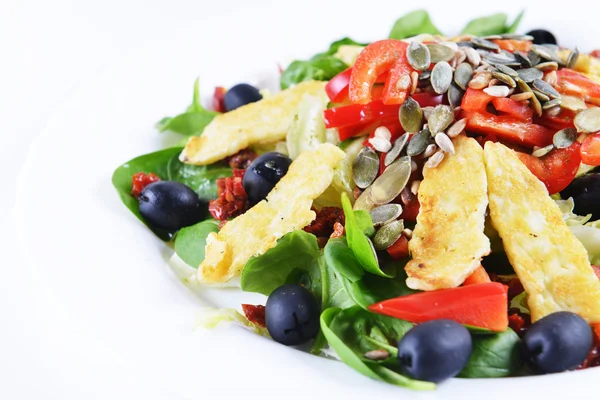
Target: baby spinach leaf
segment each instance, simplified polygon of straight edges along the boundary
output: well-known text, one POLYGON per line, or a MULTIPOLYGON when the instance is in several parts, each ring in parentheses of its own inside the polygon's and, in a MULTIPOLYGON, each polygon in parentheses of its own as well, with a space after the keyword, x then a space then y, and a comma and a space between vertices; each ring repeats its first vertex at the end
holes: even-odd
MULTIPOLYGON (((381 349, 388 349, 393 352, 394 345, 406 332, 412 325, 404 321, 371 313, 358 307, 353 307, 348 309, 330 308, 324 311, 321 316, 321 328, 329 344, 344 363, 366 376, 378 380, 404 387, 427 390, 435 389, 436 385, 432 383, 413 380, 396 373, 383 365, 386 361, 373 361, 365 358, 364 353, 370 350, 381 349)), ((389 362, 395 356, 391 354, 389 362)))
POLYGON ((427 33, 435 35, 441 33, 432 22, 428 13, 424 10, 417 10, 404 15, 395 22, 389 35, 389 38, 394 39, 403 39, 415 36, 421 34, 425 34, 427 33))
POLYGON ((187 108, 185 112, 174 117, 166 117, 160 120, 157 124, 157 129, 161 132, 170 131, 182 134, 186 136, 199 136, 207 125, 211 122, 213 118, 219 114, 218 112, 208 110, 203 107, 200 102, 199 85, 199 81, 197 78, 194 84, 193 99, 192 104, 187 108))
POLYGON ((404 264, 393 261, 391 264, 386 266, 385 270, 396 271, 395 277, 391 279, 371 274, 365 274, 361 280, 355 282, 347 289, 349 294, 357 304, 366 309, 371 305, 381 301, 401 296, 412 294, 418 292, 406 286, 406 280, 407 276, 403 268, 404 264))
POLYGON ((326 81, 332 78, 349 67, 347 64, 332 55, 324 54, 319 54, 307 61, 303 61, 297 60, 292 62, 282 73, 280 79, 280 85, 283 90, 293 85, 303 81, 312 80, 326 81))
POLYGON ((342 276, 351 282, 355 282, 361 279, 364 275, 364 271, 362 267, 347 244, 346 239, 342 237, 343 238, 330 239, 327 243, 324 249, 324 257, 328 268, 337 271, 342 276))
POLYGON ((373 224, 372 219, 368 211, 362 210, 355 210, 354 212, 356 223, 359 228, 366 236, 370 237, 374 235, 375 231, 373 224))
POLYGON ((517 372, 521 365, 519 353, 520 340, 517 334, 509 328, 506 331, 492 335, 473 336, 473 348, 471 356, 466 366, 459 375, 460 377, 471 378, 504 377, 517 372))
POLYGON ((340 46, 344 45, 365 46, 368 44, 364 43, 359 43, 348 37, 343 38, 333 42, 330 46, 327 52, 321 54, 333 55, 336 54, 340 47, 340 46))
POLYGON ((525 10, 522 10, 517 16, 510 26, 506 29, 506 33, 515 33, 517 30, 524 16, 525 10))
POLYGON ((204 259, 205 253, 206 239, 211 232, 218 232, 218 222, 211 219, 196 224, 191 226, 182 228, 176 235, 174 247, 176 253, 185 263, 194 268, 197 268, 204 259))
POLYGON ((203 166, 199 166, 182 163, 176 156, 169 160, 167 168, 167 175, 166 179, 180 182, 185 184, 194 190, 198 195, 201 200, 206 201, 217 199, 217 186, 216 182, 218 178, 227 177, 232 176, 232 168, 221 163, 217 163, 203 166))
POLYGON ((353 211, 348 197, 346 193, 343 193, 341 199, 345 217, 345 226, 348 245, 360 263, 367 272, 384 277, 392 277, 380 269, 374 248, 367 237, 357 223, 355 215, 353 211))
POLYGON ((461 33, 464 34, 470 34, 478 36, 484 36, 498 34, 502 34, 507 32, 507 15, 503 13, 499 13, 488 16, 477 18, 470 21, 463 29, 461 33))
POLYGON ((241 276, 241 286, 244 291, 261 293, 268 296, 278 287, 289 282, 288 278, 292 272, 295 279, 306 278, 305 271, 313 281, 309 288, 320 287, 321 281, 318 260, 320 256, 320 250, 315 236, 302 230, 298 230, 287 234, 277 241, 277 245, 261 255, 252 257, 243 269, 241 276))
POLYGON ((356 304, 352 298, 347 292, 346 287, 348 280, 335 271, 335 270, 327 265, 323 257, 318 260, 321 267, 322 289, 322 309, 333 307, 346 308, 353 306, 356 304))

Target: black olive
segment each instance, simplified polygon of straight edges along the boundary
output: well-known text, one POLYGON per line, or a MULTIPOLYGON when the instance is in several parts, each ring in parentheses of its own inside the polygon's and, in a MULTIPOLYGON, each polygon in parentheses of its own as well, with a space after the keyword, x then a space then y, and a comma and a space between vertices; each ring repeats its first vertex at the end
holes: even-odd
POLYGON ((319 329, 320 308, 317 301, 313 294, 305 288, 296 284, 286 284, 273 291, 266 302, 265 313, 265 322, 270 335, 276 341, 285 345, 293 346, 303 344, 317 336, 319 329))
POLYGON ((243 84, 238 84, 229 89, 225 94, 223 99, 223 103, 226 111, 230 111, 247 104, 261 100, 262 96, 257 88, 245 83, 241 83, 243 84))
POLYGON ((176 231, 183 227, 189 226, 201 221, 205 213, 203 205, 199 199, 198 195, 190 188, 182 183, 171 181, 158 181, 150 184, 143 189, 138 198, 140 214, 152 227, 172 232, 176 231))
POLYGON ((255 204, 266 198, 268 194, 282 177, 286 174, 291 163, 291 159, 281 153, 275 152, 269 152, 262 155, 255 159, 247 169, 244 175, 243 182, 244 189, 248 196, 250 203, 255 204))
POLYGON ((589 173, 573 180, 560 194, 563 199, 566 199, 572 197, 575 203, 574 212, 579 215, 583 215, 592 214, 592 220, 600 219, 600 173, 589 173))
POLYGON ((542 29, 536 29, 531 31, 527 32, 527 35, 529 35, 533 37, 533 43, 538 44, 557 44, 557 42, 555 36, 550 32, 546 30, 542 29))
POLYGON ((440 319, 418 325, 411 329, 398 343, 398 356, 401 372, 413 378, 437 383, 455 376, 466 366, 472 351, 472 340, 469 332, 463 325, 451 320, 440 319))
POLYGON ((569 312, 556 312, 537 321, 527 330, 523 338, 522 347, 522 352, 527 363, 534 369, 544 373, 559 372, 573 369, 582 363, 586 358, 593 344, 593 334, 591 328, 587 322, 576 314, 569 312))

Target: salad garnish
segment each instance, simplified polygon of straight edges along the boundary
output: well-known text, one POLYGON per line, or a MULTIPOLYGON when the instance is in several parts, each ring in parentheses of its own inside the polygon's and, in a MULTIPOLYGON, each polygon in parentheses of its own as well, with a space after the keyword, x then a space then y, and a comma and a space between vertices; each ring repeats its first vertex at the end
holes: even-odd
POLYGON ((600 365, 600 171, 600 67, 600 51, 586 52, 559 46, 554 35, 543 28, 516 34, 523 12, 512 21, 503 13, 471 20, 457 36, 443 35, 424 10, 403 15, 393 26, 388 38, 365 43, 344 37, 310 59, 293 61, 280 73, 281 92, 271 94, 247 83, 214 89, 211 111, 200 103, 199 82, 195 81, 193 102, 182 114, 160 120, 158 130, 182 136, 179 146, 136 157, 116 169, 113 184, 127 208, 175 250, 169 264, 192 290, 203 285, 232 286, 267 296, 262 304, 241 304, 239 309, 205 310, 205 327, 229 320, 283 344, 340 360, 366 377, 411 389, 429 390, 450 377, 493 378, 551 373, 600 365))

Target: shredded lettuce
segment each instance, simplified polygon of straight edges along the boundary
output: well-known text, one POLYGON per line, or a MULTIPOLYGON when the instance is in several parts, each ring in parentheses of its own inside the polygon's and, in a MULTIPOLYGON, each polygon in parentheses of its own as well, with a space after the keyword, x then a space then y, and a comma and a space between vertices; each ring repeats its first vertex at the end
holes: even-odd
POLYGON ((327 137, 323 113, 327 105, 327 99, 323 91, 323 95, 317 96, 305 95, 299 105, 297 113, 294 117, 286 137, 288 154, 293 159, 297 158, 302 152, 313 149, 326 141, 327 137))
POLYGON ((519 309, 520 312, 526 314, 530 314, 530 312, 528 308, 528 302, 527 304, 528 298, 527 294, 524 290, 522 293, 516 296, 511 300, 509 308, 515 308, 519 309))
POLYGON ((591 213, 586 216, 580 216, 574 213, 573 212, 575 203, 571 197, 566 200, 555 200, 556 203, 561 211, 563 215, 563 221, 569 226, 579 225, 583 225, 588 222, 591 218, 591 213))
POLYGON ((572 198, 565 200, 555 200, 560 209, 563 214, 563 219, 569 227, 573 234, 577 237, 587 250, 590 263, 594 265, 600 265, 600 220, 594 221, 589 221, 591 218, 591 214, 584 216, 580 216, 573 213, 574 206, 574 202, 572 198))
POLYGON ((237 310, 230 308, 219 309, 210 307, 207 307, 202 310, 200 322, 200 326, 206 329, 215 329, 219 324, 224 322, 229 323, 233 323, 258 334, 265 337, 270 337, 267 329, 251 322, 237 310))

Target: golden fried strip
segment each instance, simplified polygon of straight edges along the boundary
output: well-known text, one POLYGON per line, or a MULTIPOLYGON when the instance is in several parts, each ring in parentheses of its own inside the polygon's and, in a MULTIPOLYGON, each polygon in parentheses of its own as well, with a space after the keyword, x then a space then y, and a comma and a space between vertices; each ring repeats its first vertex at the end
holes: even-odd
POLYGON ((205 259, 198 268, 199 280, 209 283, 224 282, 240 274, 247 261, 254 255, 263 253, 274 246, 277 240, 285 234, 304 227, 314 220, 316 215, 311 209, 313 200, 321 195, 331 183, 335 170, 346 154, 333 144, 321 144, 315 150, 302 153, 290 166, 286 175, 282 178, 268 195, 266 200, 261 201, 245 213, 226 223, 218 234, 212 233, 208 236, 205 252, 205 259))
POLYGON ((498 143, 486 142, 484 156, 487 174, 491 221, 502 239, 508 257, 528 295, 528 302, 533 322, 555 311, 570 311, 578 314, 589 322, 600 322, 600 281, 594 273, 589 263, 586 250, 581 243, 571 232, 563 220, 561 212, 555 202, 550 198, 544 185, 521 162, 513 151, 498 143))
POLYGON ((253 144, 260 143, 270 143, 284 140, 293 117, 304 94, 315 95, 323 94, 325 82, 313 81, 307 81, 262 100, 248 104, 239 108, 215 117, 200 136, 191 137, 179 157, 182 162, 197 165, 207 165, 232 155, 253 144))
POLYGON ((454 140, 456 154, 447 156, 438 167, 424 169, 424 178, 419 188, 418 196, 421 206, 412 238, 409 243, 412 259, 405 268, 408 275, 407 284, 412 289, 429 290, 457 287, 480 265, 481 258, 490 253, 490 241, 483 233, 487 203, 487 186, 481 146, 473 139, 461 135, 454 140))

